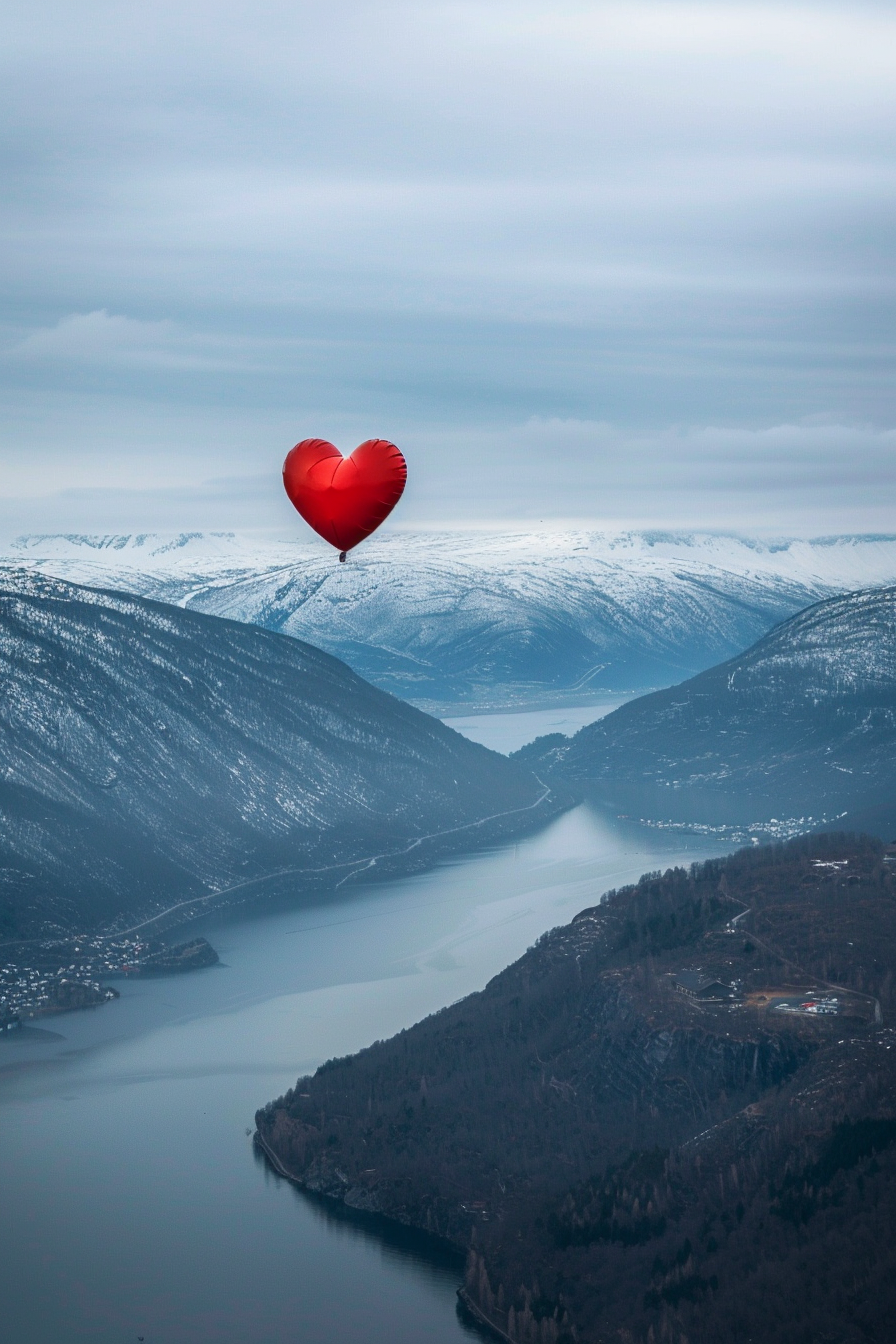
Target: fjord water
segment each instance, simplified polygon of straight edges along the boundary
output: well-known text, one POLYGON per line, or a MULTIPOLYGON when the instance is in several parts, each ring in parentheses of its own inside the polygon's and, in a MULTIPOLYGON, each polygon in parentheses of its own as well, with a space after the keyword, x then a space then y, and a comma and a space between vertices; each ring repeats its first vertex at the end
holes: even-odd
POLYGON ((469 738, 507 755, 539 737, 559 732, 569 736, 632 699, 633 695, 613 695, 608 693, 601 700, 580 706, 567 706, 531 711, 480 714, 446 718, 444 722, 469 738))
MULTIPOLYGON (((222 966, 178 978, 123 983, 121 1000, 100 1009, 47 1019, 44 1030, 0 1042, 0 1335, 11 1344, 117 1344, 143 1337, 147 1344, 366 1344, 458 1341, 472 1333, 455 1312, 460 1264, 428 1241, 311 1199, 271 1173, 247 1137, 255 1110, 329 1056, 345 1054, 392 1033, 482 985, 547 930, 645 870, 691 862, 723 848, 702 839, 642 829, 582 805, 518 844, 452 861, 421 875, 346 891, 327 904, 207 921, 201 929, 220 951, 222 966)), ((534 735, 522 714, 494 724, 495 745, 518 745, 534 735)))

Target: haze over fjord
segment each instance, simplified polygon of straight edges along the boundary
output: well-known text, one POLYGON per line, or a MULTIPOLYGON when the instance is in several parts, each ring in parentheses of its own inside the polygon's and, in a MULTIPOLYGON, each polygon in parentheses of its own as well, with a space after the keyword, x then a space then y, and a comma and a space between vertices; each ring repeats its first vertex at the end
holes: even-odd
POLYGON ((549 523, 553 520, 802 533, 890 530, 896 439, 893 384, 893 9, 879 4, 502 4, 158 5, 137 11, 91 0, 77 7, 13 3, 4 10, 0 96, 9 132, 3 156, 2 494, 0 532, 296 527, 277 480, 284 451, 304 433, 326 434, 348 449, 372 432, 395 438, 411 460, 411 486, 394 525, 549 523))

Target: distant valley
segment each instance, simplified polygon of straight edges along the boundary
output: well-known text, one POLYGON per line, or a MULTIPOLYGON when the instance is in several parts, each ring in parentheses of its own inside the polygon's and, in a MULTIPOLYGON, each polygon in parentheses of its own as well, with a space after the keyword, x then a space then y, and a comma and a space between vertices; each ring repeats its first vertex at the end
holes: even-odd
POLYGON ((330 890, 363 871, 386 874, 411 870, 452 849, 468 848, 536 824, 559 806, 549 790, 526 769, 464 738, 433 718, 369 685, 338 660, 300 641, 251 626, 9 567, 0 570, 0 799, 0 936, 5 940, 144 925, 147 936, 160 932, 159 913, 195 915, 216 892, 233 900, 254 898, 271 875, 288 874, 294 891, 330 890))
POLYGON ((896 836, 896 587, 855 593, 821 602, 782 624, 742 654, 675 687, 637 699, 569 738, 544 738, 516 753, 515 758, 584 789, 627 814, 685 824, 770 827, 771 818, 788 820, 797 830, 832 823, 896 836))
POLYGON ((280 544, 229 534, 23 537, 6 549, 10 559, 75 582, 119 589, 297 637, 338 656, 369 681, 434 713, 583 702, 607 691, 642 691, 675 683, 739 653, 783 619, 824 597, 860 588, 896 582, 896 537, 841 537, 773 542, 711 534, 605 533, 581 530, 551 533, 392 533, 365 543, 342 567, 324 546, 302 540, 280 544))

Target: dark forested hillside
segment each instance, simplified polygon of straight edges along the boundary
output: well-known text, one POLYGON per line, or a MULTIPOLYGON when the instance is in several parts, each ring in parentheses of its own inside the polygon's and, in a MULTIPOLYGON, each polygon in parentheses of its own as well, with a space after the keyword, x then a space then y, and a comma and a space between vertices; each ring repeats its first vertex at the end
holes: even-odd
POLYGON ((309 1188, 440 1234, 469 1251, 465 1295, 470 1306, 519 1344, 627 1341, 631 1344, 818 1344, 886 1344, 896 1306, 896 1031, 890 1026, 896 1007, 896 868, 877 841, 849 835, 820 835, 643 878, 550 934, 481 991, 358 1055, 328 1063, 257 1114, 258 1140, 283 1172, 309 1188))
POLYGON ((296 882, 334 884, 375 857, 412 848, 402 864, 431 856, 434 832, 455 848, 546 815, 553 803, 532 774, 363 681, 338 660, 292 638, 142 599, 84 588, 17 569, 0 571, 0 935, 10 937, 76 928, 157 911, 189 898, 281 870, 302 871, 296 882))
POLYGON ((744 653, 679 685, 634 701, 569 738, 542 739, 517 753, 517 758, 573 780, 636 816, 718 824, 767 822, 769 818, 809 818, 896 834, 896 587, 849 594, 821 602, 779 626, 744 653))

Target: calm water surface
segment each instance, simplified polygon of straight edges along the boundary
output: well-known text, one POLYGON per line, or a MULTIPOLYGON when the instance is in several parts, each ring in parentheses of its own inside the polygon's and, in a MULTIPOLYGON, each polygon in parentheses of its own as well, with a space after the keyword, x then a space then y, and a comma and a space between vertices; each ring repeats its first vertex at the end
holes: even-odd
POLYGON ((706 841, 642 831, 582 805, 523 843, 443 865, 430 873, 344 893, 339 903, 203 924, 225 965, 180 978, 122 984, 122 1000, 101 1009, 44 1020, 49 1031, 0 1042, 0 1338, 9 1344, 127 1344, 142 1335, 147 1344, 386 1344, 453 1344, 472 1336, 455 1311, 458 1264, 419 1238, 389 1231, 311 1200, 275 1176, 255 1157, 247 1134, 255 1109, 326 1058, 355 1050, 480 987, 550 927, 565 921, 607 889, 653 869, 721 852, 706 841))
POLYGON ((566 706, 554 709, 500 714, 486 714, 447 718, 445 722, 471 739, 505 754, 512 752, 538 737, 559 732, 570 737, 584 726, 600 718, 634 698, 632 695, 606 696, 599 701, 585 706, 566 706))

